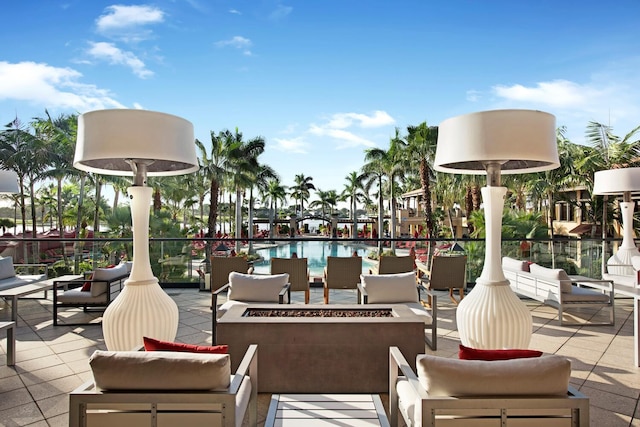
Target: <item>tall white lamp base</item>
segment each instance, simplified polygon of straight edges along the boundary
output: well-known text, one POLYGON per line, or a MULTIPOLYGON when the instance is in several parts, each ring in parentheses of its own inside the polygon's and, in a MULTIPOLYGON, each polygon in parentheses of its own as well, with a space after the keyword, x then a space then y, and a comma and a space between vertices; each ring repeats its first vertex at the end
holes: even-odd
POLYGON ((620 202, 620 208, 623 226, 623 239, 621 244, 616 253, 609 258, 607 265, 607 271, 609 274, 622 275, 635 275, 636 273, 632 265, 632 257, 636 256, 640 256, 640 253, 635 244, 633 233, 633 214, 635 202, 620 202))
POLYGON ((149 259, 149 208, 152 196, 152 188, 144 186, 134 186, 127 188, 131 201, 134 252, 132 269, 129 280, 125 281, 124 288, 106 309, 103 318, 103 333, 106 345, 109 350, 120 351, 129 351, 143 344, 143 336, 170 341, 174 340, 177 333, 179 318, 179 311, 176 303, 162 290, 152 272, 149 259))
POLYGON ((456 314, 457 326, 462 344, 469 347, 483 349, 528 349, 532 333, 532 317, 528 308, 511 289, 501 267, 501 237, 502 213, 506 188, 494 186, 481 188, 483 200, 485 205, 485 222, 486 238, 485 261, 482 272, 471 292, 459 303, 456 314))

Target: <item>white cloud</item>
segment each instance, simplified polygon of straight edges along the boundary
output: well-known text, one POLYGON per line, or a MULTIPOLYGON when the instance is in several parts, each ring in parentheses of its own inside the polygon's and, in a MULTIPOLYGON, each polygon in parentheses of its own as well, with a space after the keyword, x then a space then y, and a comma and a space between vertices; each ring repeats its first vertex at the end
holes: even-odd
POLYGON ((144 108, 140 103, 136 102, 133 103, 133 108, 136 109, 143 110, 144 108))
POLYGON ((235 9, 230 9, 228 12, 232 14, 242 15, 243 14, 239 11, 235 9))
POLYGON ((383 111, 375 111, 370 115, 355 113, 339 113, 332 115, 330 120, 327 126, 334 128, 342 129, 353 126, 358 126, 364 128, 372 128, 385 126, 394 124, 395 120, 387 113, 383 111))
POLYGON ((360 135, 349 129, 354 127, 364 130, 392 125, 396 122, 389 114, 384 111, 377 110, 368 115, 360 113, 339 113, 331 115, 326 123, 321 125, 311 124, 308 130, 309 133, 319 136, 327 136, 339 141, 339 143, 336 148, 340 149, 360 146, 369 147, 374 147, 377 145, 368 138, 360 135))
POLYGON ((269 19, 272 20, 279 20, 284 18, 290 14, 292 12, 293 8, 289 6, 279 5, 278 5, 274 11, 269 14, 269 19))
POLYGON ((226 47, 228 46, 236 48, 244 48, 252 46, 251 40, 241 36, 235 36, 228 40, 224 40, 216 42, 215 45, 219 47, 226 47))
POLYGON ((309 145, 302 137, 297 137, 289 139, 278 138, 274 138, 276 145, 272 147, 280 151, 284 151, 290 153, 307 154, 309 145))
POLYGON ((528 86, 522 84, 504 85, 497 85, 492 88, 495 99, 492 108, 532 108, 548 111, 556 116, 557 126, 566 126, 569 139, 576 143, 584 143, 584 132, 589 121, 596 121, 614 126, 614 134, 622 136, 637 126, 640 109, 636 100, 640 97, 640 75, 636 72, 640 63, 640 58, 632 58, 614 63, 607 64, 595 73, 585 82, 579 82, 562 79, 541 82, 528 86))
POLYGON ((327 136, 340 141, 336 148, 341 149, 358 146, 375 147, 375 143, 365 138, 343 129, 334 128, 312 124, 309 129, 309 132, 318 136, 327 136))
POLYGON ((521 102, 530 102, 544 104, 552 107, 567 108, 583 107, 588 101, 600 98, 605 93, 601 90, 587 84, 583 85, 566 80, 555 80, 548 82, 540 82, 534 87, 528 87, 518 84, 510 86, 498 85, 493 87, 495 94, 500 97, 509 100, 521 102))
POLYGON ((252 44, 251 40, 247 38, 240 36, 235 36, 228 40, 224 40, 216 42, 215 45, 220 48, 228 47, 232 47, 238 49, 242 49, 243 55, 248 56, 252 56, 252 52, 249 48, 252 44))
POLYGON ((148 25, 160 23, 164 21, 165 14, 162 10, 155 7, 143 5, 142 6, 132 5, 130 6, 120 5, 109 6, 105 9, 106 13, 100 16, 96 21, 96 27, 98 32, 106 36, 129 42, 135 42, 146 39, 151 37, 152 32, 144 27, 148 25))
POLYGON ((480 100, 481 98, 481 92, 476 90, 475 90, 471 89, 473 90, 469 90, 465 93, 467 94, 466 100, 472 102, 476 102, 480 100))
POLYGON ((94 85, 79 83, 82 74, 74 69, 54 67, 47 64, 31 62, 11 63, 0 61, 0 100, 11 100, 22 101, 45 108, 54 109, 58 108, 72 110, 82 113, 89 110, 109 108, 125 108, 122 104, 116 101, 108 90, 98 88, 94 85))
POLYGON ((143 79, 153 76, 153 72, 147 69, 145 63, 134 54, 132 52, 124 51, 114 45, 115 44, 104 42, 98 42, 96 43, 90 42, 90 47, 87 53, 98 60, 105 60, 112 64, 121 65, 131 68, 134 74, 143 79))

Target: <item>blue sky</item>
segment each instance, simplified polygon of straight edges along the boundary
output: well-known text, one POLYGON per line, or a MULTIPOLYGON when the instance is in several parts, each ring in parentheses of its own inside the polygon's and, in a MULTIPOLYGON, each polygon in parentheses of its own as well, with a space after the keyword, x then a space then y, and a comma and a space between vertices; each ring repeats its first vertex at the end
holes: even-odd
POLYGON ((425 122, 435 126, 448 117, 476 111, 504 108, 533 108, 556 114, 558 126, 566 126, 571 140, 581 144, 588 120, 610 123, 621 137, 640 124, 640 1, 622 0, 606 3, 593 1, 427 0, 388 1, 162 0, 151 2, 122 2, 75 0, 22 0, 3 3, 3 22, 0 31, 0 125, 8 123, 17 115, 24 123, 48 110, 55 116, 62 113, 79 113, 102 108, 141 108, 175 114, 193 122, 197 138, 208 144, 211 132, 238 127, 246 139, 262 135, 268 144, 261 160, 278 170, 284 185, 292 185, 294 174, 306 174, 319 189, 341 191, 347 174, 362 167, 365 148, 387 146, 396 129, 425 122))

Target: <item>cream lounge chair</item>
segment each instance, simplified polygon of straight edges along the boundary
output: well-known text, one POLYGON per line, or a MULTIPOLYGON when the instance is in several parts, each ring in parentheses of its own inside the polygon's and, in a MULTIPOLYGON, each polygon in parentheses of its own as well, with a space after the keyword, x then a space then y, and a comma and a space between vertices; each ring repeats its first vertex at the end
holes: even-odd
POLYGON ((335 257, 329 256, 327 259, 327 264, 324 271, 324 303, 329 305, 329 293, 330 289, 357 289, 357 286, 360 281, 360 275, 362 272, 362 257, 335 257))
POLYGON ((308 304, 310 299, 309 271, 307 267, 307 258, 271 258, 270 271, 271 274, 280 274, 285 273, 289 274, 290 292, 301 291, 305 292, 305 304, 308 304))

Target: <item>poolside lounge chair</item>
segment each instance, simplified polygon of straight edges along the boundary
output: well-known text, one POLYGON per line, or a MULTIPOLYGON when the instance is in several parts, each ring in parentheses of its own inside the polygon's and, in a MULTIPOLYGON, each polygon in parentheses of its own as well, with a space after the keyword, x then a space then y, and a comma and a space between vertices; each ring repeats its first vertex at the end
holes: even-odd
POLYGON ((421 279, 422 284, 428 289, 435 290, 448 290, 450 299, 457 305, 464 296, 464 292, 466 285, 466 256, 433 256, 430 269, 421 279), (454 289, 458 289, 460 298, 458 301, 454 296, 454 289))
POLYGON ((329 289, 357 289, 357 286, 360 281, 360 275, 362 272, 362 258, 353 256, 351 257, 335 257, 329 256, 327 259, 327 264, 324 271, 324 303, 329 305, 329 289))
POLYGON ((270 270, 271 274, 289 273, 290 291, 304 291, 305 295, 305 304, 308 304, 310 299, 309 271, 307 267, 307 258, 271 258, 270 270))
POLYGON ((370 274, 390 274, 410 272, 415 269, 413 256, 383 256, 379 258, 378 263, 369 270, 370 274))

